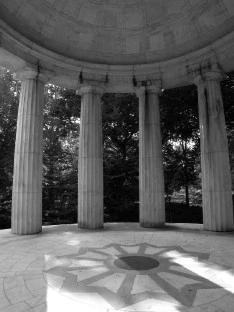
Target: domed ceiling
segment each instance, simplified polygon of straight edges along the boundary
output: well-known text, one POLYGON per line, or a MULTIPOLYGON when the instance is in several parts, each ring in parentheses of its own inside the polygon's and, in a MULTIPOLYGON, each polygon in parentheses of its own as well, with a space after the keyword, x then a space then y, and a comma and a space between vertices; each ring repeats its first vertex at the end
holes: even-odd
POLYGON ((234 0, 0 0, 0 18, 15 30, 25 37, 43 47, 64 56, 83 61, 104 64, 144 64, 168 60, 188 53, 206 46, 234 30, 234 0))

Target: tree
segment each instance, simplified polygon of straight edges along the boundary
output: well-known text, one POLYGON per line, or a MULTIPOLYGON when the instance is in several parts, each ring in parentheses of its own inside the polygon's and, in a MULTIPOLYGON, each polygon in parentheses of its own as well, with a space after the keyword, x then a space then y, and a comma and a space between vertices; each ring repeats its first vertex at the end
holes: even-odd
POLYGON ((43 160, 44 171, 43 180, 43 204, 44 220, 48 219, 49 214, 52 219, 61 219, 68 222, 76 222, 77 205, 78 171, 77 166, 79 126, 80 108, 80 98, 76 96, 75 91, 60 88, 49 84, 46 89, 46 103, 44 111, 44 137, 43 160))
POLYGON ((187 86, 182 88, 177 88, 164 91, 161 97, 161 109, 162 131, 162 135, 164 158, 165 180, 165 186, 167 197, 170 198, 171 194, 182 187, 185 189, 187 208, 189 205, 189 187, 193 185, 197 185, 199 180, 199 157, 200 153, 199 140, 198 112, 197 95, 196 86, 187 86))
POLYGON ((14 156, 15 139, 19 98, 20 83, 14 79, 13 74, 9 71, 3 68, 0 68, 0 202, 1 206, 0 217, 0 227, 10 227, 10 218, 13 176, 14 156))
POLYGON ((232 182, 232 188, 234 191, 234 99, 234 72, 230 72, 227 76, 225 80, 221 82, 221 87, 224 105, 224 109, 226 122, 227 137, 228 139, 229 155, 231 168, 232 182))
POLYGON ((138 172, 138 101, 135 95, 127 94, 108 94, 103 97, 103 128, 104 150, 104 199, 106 219, 109 221, 138 221, 138 216, 139 187, 138 172))

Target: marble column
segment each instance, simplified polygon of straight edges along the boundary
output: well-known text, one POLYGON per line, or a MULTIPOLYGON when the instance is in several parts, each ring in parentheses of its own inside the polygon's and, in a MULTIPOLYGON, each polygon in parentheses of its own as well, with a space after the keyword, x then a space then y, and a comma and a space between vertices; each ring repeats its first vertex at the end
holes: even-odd
POLYGON ((161 91, 161 84, 148 87, 146 88, 142 86, 138 92, 139 102, 139 151, 140 155, 139 160, 139 181, 140 203, 140 226, 149 228, 162 226, 165 222, 165 211, 164 188, 164 179, 163 170, 162 151, 159 101, 159 94, 161 91))
POLYGON ((195 77, 194 82, 197 86, 198 90, 199 118, 200 126, 201 158, 202 180, 203 214, 203 219, 204 229, 212 231, 229 231, 233 230, 233 208, 232 203, 231 180, 229 157, 224 113, 220 82, 222 76, 218 69, 213 69, 215 70, 206 71, 199 74, 195 77))
POLYGON ((28 69, 19 73, 17 78, 22 81, 18 114, 14 161, 13 191, 12 198, 12 215, 11 219, 12 225, 12 233, 17 234, 31 234, 40 232, 42 229, 42 149, 43 127, 44 86, 47 78, 44 74, 39 74, 36 70, 28 69))
POLYGON ((103 153, 102 130, 102 108, 101 99, 104 89, 100 87, 85 85, 79 88, 79 92, 82 97, 81 104, 80 136, 79 145, 79 155, 78 178, 78 227, 86 229, 97 229, 103 227, 103 153))

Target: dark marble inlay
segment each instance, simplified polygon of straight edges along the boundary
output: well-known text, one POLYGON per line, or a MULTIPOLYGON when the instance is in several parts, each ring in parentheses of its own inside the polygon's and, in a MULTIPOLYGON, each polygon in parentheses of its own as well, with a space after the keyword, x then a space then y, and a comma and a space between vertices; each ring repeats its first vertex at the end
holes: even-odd
POLYGON ((149 270, 159 266, 159 262, 156 260, 152 258, 144 256, 126 256, 118 258, 114 262, 114 264, 118 267, 122 269, 129 270, 149 270))

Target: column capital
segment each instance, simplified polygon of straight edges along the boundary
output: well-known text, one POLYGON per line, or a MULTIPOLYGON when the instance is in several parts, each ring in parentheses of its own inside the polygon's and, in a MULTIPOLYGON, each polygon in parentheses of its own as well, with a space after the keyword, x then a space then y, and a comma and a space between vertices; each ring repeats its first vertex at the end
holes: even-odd
POLYGON ((138 98, 140 98, 145 95, 146 88, 143 86, 139 87, 137 87, 135 88, 135 92, 138 98))
POLYGON ((23 82, 23 81, 33 79, 37 79, 45 84, 47 83, 52 75, 40 69, 40 71, 37 70, 39 69, 35 69, 30 67, 26 67, 16 73, 15 76, 15 78, 23 82))
POLYGON ((162 84, 161 80, 148 80, 145 82, 143 82, 141 86, 135 88, 137 97, 140 97, 144 95, 146 91, 149 93, 154 93, 158 95, 160 95, 162 91, 162 84))
POLYGON ((219 82, 224 79, 226 75, 222 71, 217 63, 213 63, 215 64, 208 64, 204 66, 200 65, 198 68, 198 66, 188 71, 189 80, 197 86, 203 84, 204 82, 211 81, 215 81, 219 82))
POLYGON ((98 83, 86 83, 79 85, 76 91, 77 95, 81 95, 82 96, 86 94, 100 94, 102 96, 104 94, 105 90, 105 86, 100 83, 96 82, 98 83))
POLYGON ((161 95, 162 91, 162 84, 161 80, 153 80, 151 85, 147 86, 147 89, 148 93, 156 93, 157 95, 161 95))

